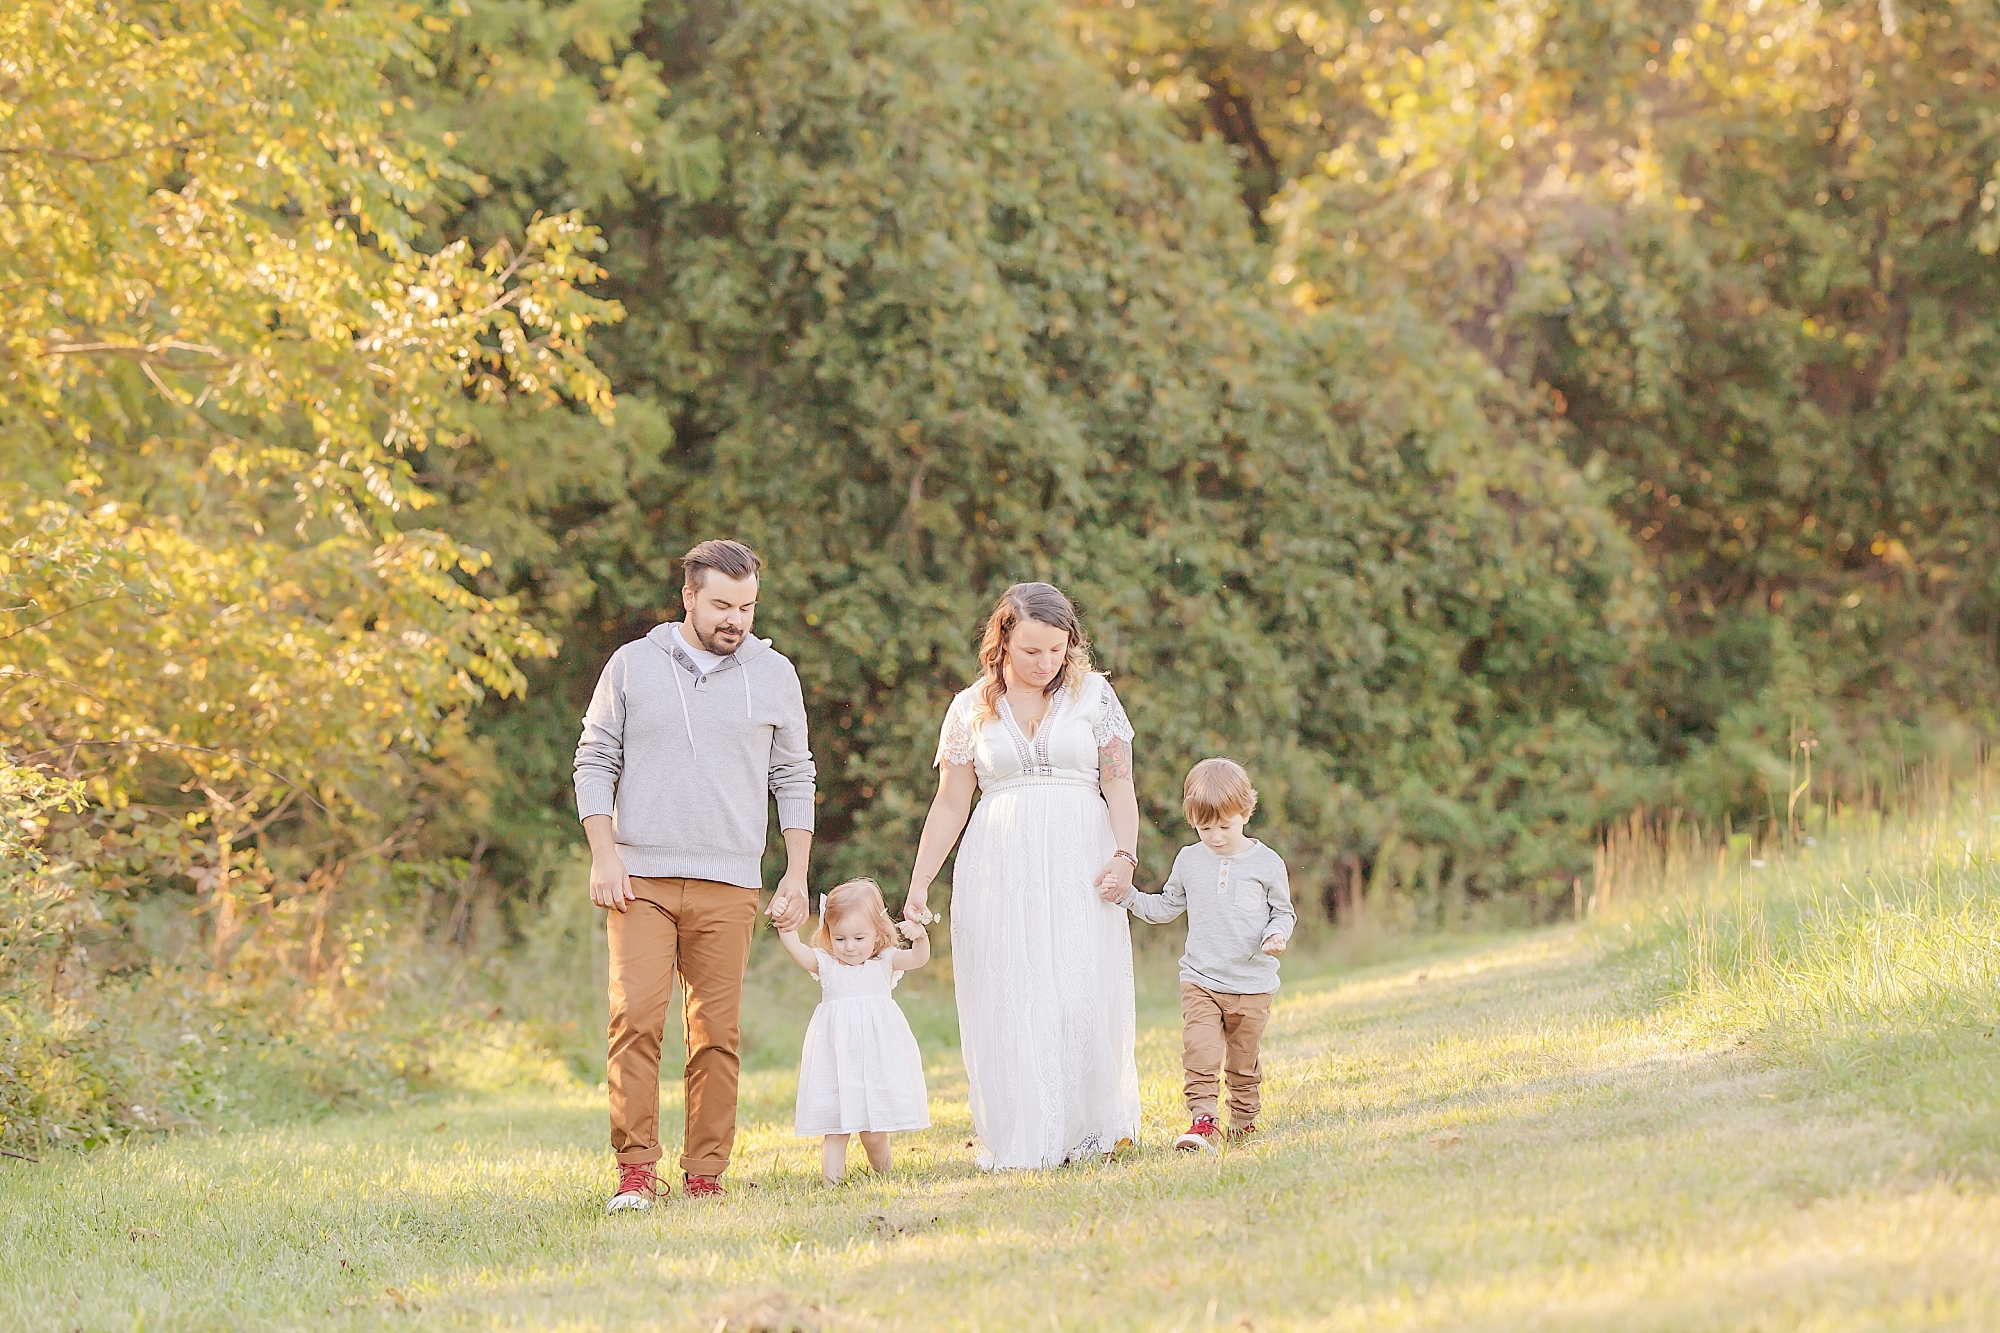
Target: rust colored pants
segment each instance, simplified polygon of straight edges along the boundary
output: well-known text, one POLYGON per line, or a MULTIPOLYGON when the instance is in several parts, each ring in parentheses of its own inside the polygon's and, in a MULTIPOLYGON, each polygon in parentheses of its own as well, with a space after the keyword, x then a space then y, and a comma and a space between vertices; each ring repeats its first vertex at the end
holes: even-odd
POLYGON ((1184 1031, 1184 1096, 1191 1116, 1216 1115, 1218 1102, 1218 1072, 1226 1074, 1231 1125, 1238 1128, 1255 1122, 1261 1108, 1259 1042, 1270 1015, 1271 994, 1233 994, 1211 991, 1183 980, 1181 990, 1184 1031))
POLYGON ((619 1164, 656 1162, 663 1156, 659 1133, 659 1076, 664 1027, 678 975, 683 994, 687 1057, 684 1073, 685 1131, 681 1170, 710 1177, 726 1170, 734 1140, 739 1073, 739 1025, 742 989, 759 897, 753 889, 699 879, 632 877, 634 899, 623 912, 609 912, 609 1049, 607 1073, 612 1145, 619 1164))

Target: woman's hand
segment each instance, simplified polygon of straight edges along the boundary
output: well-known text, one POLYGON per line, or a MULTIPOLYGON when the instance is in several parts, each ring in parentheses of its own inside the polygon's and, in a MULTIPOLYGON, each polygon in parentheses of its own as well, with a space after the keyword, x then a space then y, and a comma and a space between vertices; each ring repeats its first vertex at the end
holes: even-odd
POLYGON ((1132 890, 1134 867, 1126 857, 1114 855, 1105 865, 1094 882, 1100 896, 1105 902, 1116 905, 1122 903, 1132 890))
POLYGON ((904 920, 920 927, 932 923, 936 918, 927 907, 928 886, 920 887, 913 882, 909 889, 903 911, 904 920))

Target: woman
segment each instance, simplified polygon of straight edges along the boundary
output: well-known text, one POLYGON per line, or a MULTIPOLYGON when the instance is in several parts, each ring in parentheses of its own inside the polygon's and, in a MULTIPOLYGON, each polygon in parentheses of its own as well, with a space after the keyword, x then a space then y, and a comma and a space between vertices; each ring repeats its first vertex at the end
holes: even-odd
POLYGON ((905 916, 926 922, 929 886, 963 830, 952 883, 952 965, 980 1164, 984 1168, 1044 1167, 1106 1155, 1137 1134, 1140 1107, 1134 1051, 1134 989, 1127 914, 1101 899, 1100 886, 1129 887, 1135 870, 1138 815, 1132 771, 1132 728, 1105 676, 1094 672, 1075 609, 1058 589, 1041 582, 1007 588, 984 628, 980 679, 953 700, 943 724, 935 764, 942 772, 911 876, 905 916))

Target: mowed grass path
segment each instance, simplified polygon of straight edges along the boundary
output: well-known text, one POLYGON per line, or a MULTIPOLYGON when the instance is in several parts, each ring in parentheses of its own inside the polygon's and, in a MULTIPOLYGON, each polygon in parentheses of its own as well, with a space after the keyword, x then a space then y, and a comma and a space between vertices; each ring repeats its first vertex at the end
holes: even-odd
POLYGON ((828 1189, 816 1179, 816 1145, 790 1135, 790 1075, 752 1075, 730 1199, 608 1218, 602 1098, 580 1092, 432 1103, 388 1114, 54 1156, 39 1166, 0 1162, 0 1328, 19 1330, 948 1328, 955 1329, 2000 1329, 2000 1198, 1991 1179, 1961 1175, 1917 1122, 1812 1091, 1811 1082, 1722 1049, 1694 1049, 1638 1004, 1585 932, 1560 928, 1357 972, 1288 981, 1267 1037, 1267 1138, 1254 1146, 1196 1159, 1166 1149, 1180 1122, 1177 1025, 1157 1003, 1141 1018, 1147 1142, 1136 1160, 1043 1173, 980 1177, 963 1146, 969 1132, 955 1054, 932 1066, 935 1130, 899 1139, 896 1173, 828 1189))

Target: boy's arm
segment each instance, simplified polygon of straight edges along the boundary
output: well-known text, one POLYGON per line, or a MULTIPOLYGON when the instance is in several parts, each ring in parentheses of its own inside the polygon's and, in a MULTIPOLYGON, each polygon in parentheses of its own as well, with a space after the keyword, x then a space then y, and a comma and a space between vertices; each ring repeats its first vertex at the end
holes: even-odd
POLYGON ((1265 941, 1277 940, 1281 946, 1288 941, 1295 927, 1297 918, 1289 893, 1288 872, 1281 859, 1274 857, 1277 866, 1266 884, 1267 921, 1262 935, 1265 941))
POLYGON ((892 970, 898 972, 908 972, 920 967, 930 960, 931 952, 930 942, 927 933, 915 923, 904 921, 897 924, 897 928, 909 943, 909 947, 893 951, 890 955, 892 970))
POLYGON ((1181 862, 1178 855, 1169 876, 1160 893, 1150 894, 1134 890, 1120 903, 1133 914, 1152 924, 1165 924, 1178 918, 1186 909, 1186 887, 1181 871, 1181 862))
POLYGON ((817 953, 799 940, 796 930, 783 929, 778 932, 778 937, 782 946, 797 964, 814 976, 818 977, 819 963, 817 953))

